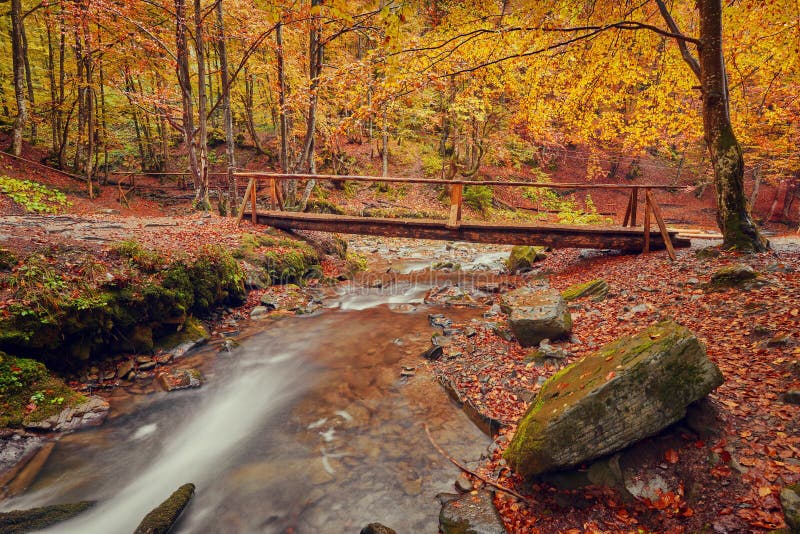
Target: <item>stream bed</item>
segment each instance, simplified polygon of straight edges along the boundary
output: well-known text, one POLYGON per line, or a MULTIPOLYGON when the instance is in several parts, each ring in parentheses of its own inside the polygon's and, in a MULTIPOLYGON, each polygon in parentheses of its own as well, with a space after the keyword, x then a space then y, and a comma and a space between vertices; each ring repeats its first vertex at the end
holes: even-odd
POLYGON ((312 315, 251 323, 240 337, 241 345, 229 353, 216 353, 218 347, 206 346, 190 357, 192 364, 201 362, 207 385, 195 390, 128 396, 112 403, 112 414, 103 426, 62 437, 33 486, 24 494, 0 505, 1 511, 89 499, 99 501, 94 508, 73 520, 56 526, 52 532, 108 533, 133 531, 140 520, 180 485, 192 481, 198 492, 176 528, 176 532, 355 532, 370 522, 380 522, 401 532, 437 532, 440 492, 451 492, 459 470, 437 451, 426 436, 423 424, 428 424, 435 439, 454 459, 477 461, 491 440, 474 426, 437 383, 420 355, 429 345, 434 329, 428 323, 428 313, 444 313, 459 320, 479 316, 478 309, 439 308, 422 303, 430 284, 396 284, 389 290, 350 286, 348 291, 325 300, 325 308, 312 315))

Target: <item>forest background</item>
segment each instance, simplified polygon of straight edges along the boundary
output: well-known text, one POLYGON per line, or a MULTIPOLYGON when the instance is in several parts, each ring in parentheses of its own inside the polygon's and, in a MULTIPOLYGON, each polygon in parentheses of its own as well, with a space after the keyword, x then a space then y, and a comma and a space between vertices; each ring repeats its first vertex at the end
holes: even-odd
MULTIPOLYGON (((542 182, 564 157, 582 160, 586 181, 636 179, 648 166, 678 185, 688 178, 701 190, 713 180, 708 147, 703 141, 701 84, 687 55, 701 51, 702 14, 692 2, 571 0, 566 2, 464 1, 362 1, 144 0, 136 3, 101 0, 5 1, 10 17, 1 17, 0 126, 14 133, 12 150, 19 155, 23 139, 50 147, 47 163, 84 176, 91 194, 92 184, 107 181, 109 171, 190 172, 197 207, 208 209, 215 195, 224 211, 240 189, 232 173, 218 192, 208 178, 209 167, 233 170, 245 166, 236 151, 255 152, 285 172, 365 174, 349 147, 366 144, 381 163, 373 172, 388 175, 390 158, 410 164, 406 168, 431 177, 486 177, 487 168, 521 169, 542 182), (226 144, 225 159, 208 147, 226 144)), ((731 122, 744 154, 744 175, 755 198, 762 183, 783 186, 785 195, 778 215, 788 219, 800 176, 797 117, 800 110, 800 5, 794 0, 722 2, 723 44, 731 122)), ((284 193, 289 205, 304 206, 316 185, 310 180, 302 190, 287 181, 284 193)))

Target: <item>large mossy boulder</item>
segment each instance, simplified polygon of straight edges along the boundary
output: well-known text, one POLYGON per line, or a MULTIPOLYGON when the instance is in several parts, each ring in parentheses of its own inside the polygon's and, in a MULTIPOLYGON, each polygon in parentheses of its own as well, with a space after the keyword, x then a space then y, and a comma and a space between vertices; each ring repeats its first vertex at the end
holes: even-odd
POLYGON ((724 381, 718 367, 707 358, 704 347, 690 330, 671 321, 656 324, 636 335, 619 339, 580 361, 563 369, 545 383, 529 409, 519 422, 517 431, 504 456, 515 471, 526 476, 530 476, 572 467, 616 451, 653 434, 684 417, 690 404, 704 397, 724 381))
POLYGON ((509 257, 506 261, 506 266, 511 273, 518 272, 527 271, 531 269, 535 263, 546 259, 545 248, 533 246, 514 246, 511 251, 509 257))
POLYGON ((508 319, 510 329, 520 344, 525 347, 536 346, 544 339, 555 340, 569 336, 572 328, 572 320, 565 301, 559 292, 551 289, 522 287, 503 295, 501 303, 501 309, 510 315, 508 319))

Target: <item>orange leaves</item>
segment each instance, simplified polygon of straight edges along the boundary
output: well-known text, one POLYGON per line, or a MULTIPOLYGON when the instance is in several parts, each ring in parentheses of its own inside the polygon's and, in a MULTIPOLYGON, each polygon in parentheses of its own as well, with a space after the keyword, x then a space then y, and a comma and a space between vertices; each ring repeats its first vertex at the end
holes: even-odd
POLYGON ((672 464, 676 464, 679 460, 679 456, 677 451, 673 449, 668 449, 665 453, 665 458, 668 463, 672 464))

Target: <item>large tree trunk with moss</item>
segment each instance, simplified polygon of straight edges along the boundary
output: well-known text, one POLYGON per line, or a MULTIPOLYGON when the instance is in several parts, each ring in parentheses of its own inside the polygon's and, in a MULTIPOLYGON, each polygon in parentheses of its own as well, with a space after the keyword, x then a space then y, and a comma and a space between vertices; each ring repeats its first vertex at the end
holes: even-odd
POLYGON ((744 189, 744 167, 742 150, 734 134, 729 115, 729 98, 722 44, 722 9, 721 0, 698 0, 697 4, 700 14, 700 78, 703 95, 702 109, 705 141, 709 151, 714 170, 718 212, 717 220, 724 239, 723 247, 748 252, 759 252, 767 250, 769 243, 760 233, 751 217, 744 189))

